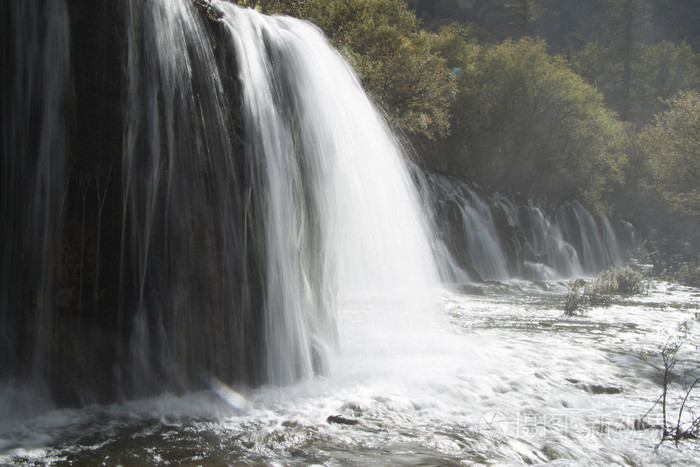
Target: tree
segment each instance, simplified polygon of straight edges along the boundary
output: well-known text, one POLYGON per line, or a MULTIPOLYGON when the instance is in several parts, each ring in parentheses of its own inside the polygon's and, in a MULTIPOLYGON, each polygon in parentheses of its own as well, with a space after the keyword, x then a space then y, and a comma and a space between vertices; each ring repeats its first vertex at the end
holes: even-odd
POLYGON ((543 13, 543 6, 541 0, 506 0, 505 6, 507 14, 510 20, 510 24, 517 36, 521 37, 530 33, 532 28, 532 23, 538 19, 543 13))
POLYGON ((633 47, 633 55, 626 57, 622 64, 614 51, 600 42, 589 42, 577 56, 576 69, 593 84, 597 86, 606 97, 606 101, 613 109, 618 111, 623 119, 642 124, 650 121, 656 113, 666 109, 665 101, 680 91, 700 88, 700 57, 685 42, 678 45, 667 42, 648 45, 638 44, 633 47), (626 66, 630 67, 629 71, 625 71, 626 66))
POLYGON ((607 105, 617 112, 623 120, 630 120, 632 103, 633 69, 640 58, 640 49, 645 30, 649 27, 648 0, 611 0, 611 6, 600 19, 600 40, 587 43, 577 60, 577 71, 592 83, 598 86, 605 96, 607 105))
POLYGON ((676 44, 683 42, 687 42, 693 49, 700 50, 700 28, 697 27, 700 20, 700 3, 696 0, 651 0, 652 8, 652 15, 654 23, 654 41, 659 42, 668 40, 676 44))
POLYGON ((636 63, 633 72, 631 115, 634 120, 642 122, 652 121, 654 115, 667 109, 667 101, 682 90, 700 89, 700 55, 696 54, 688 44, 683 42, 679 45, 666 41, 650 45, 643 46, 640 51, 639 59, 636 63))
POLYGON ((645 129, 643 136, 650 150, 650 161, 656 189, 675 211, 700 220, 700 93, 691 91, 680 93, 668 102, 670 108, 656 117, 655 121, 645 129))
POLYGON ((604 107, 602 95, 573 72, 562 57, 548 55, 544 41, 527 38, 486 47, 473 46, 471 55, 460 74, 458 96, 453 109, 455 117, 452 136, 443 163, 443 170, 472 176, 482 183, 500 189, 507 188, 538 196, 547 196, 558 199, 583 198, 592 203, 601 202, 602 194, 610 185, 609 181, 620 179, 622 128, 612 113, 604 107))

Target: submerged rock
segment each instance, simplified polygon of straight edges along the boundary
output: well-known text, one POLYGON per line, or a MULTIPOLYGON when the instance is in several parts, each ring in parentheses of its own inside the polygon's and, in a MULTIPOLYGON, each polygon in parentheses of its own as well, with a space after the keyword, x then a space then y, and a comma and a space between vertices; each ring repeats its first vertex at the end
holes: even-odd
POLYGON ((359 420, 347 418, 339 415, 331 415, 325 420, 329 423, 339 424, 346 425, 357 425, 360 423, 359 420))

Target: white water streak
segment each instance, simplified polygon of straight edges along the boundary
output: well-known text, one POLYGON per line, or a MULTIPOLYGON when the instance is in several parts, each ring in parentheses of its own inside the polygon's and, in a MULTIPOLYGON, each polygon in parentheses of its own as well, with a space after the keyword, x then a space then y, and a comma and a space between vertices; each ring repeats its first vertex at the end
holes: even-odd
POLYGON ((332 347, 334 301, 364 295, 390 297, 405 305, 424 298, 437 288, 437 271, 431 252, 427 229, 416 194, 403 161, 401 150, 387 126, 369 101, 351 70, 318 30, 309 24, 289 18, 265 17, 251 10, 239 9, 225 2, 215 2, 225 13, 223 20, 230 27, 238 56, 239 77, 242 84, 248 159, 266 161, 258 166, 260 182, 266 185, 267 305, 270 380, 285 382, 293 379, 294 358, 302 358, 302 374, 309 374, 316 356, 307 354, 299 343, 320 336, 327 341, 319 344, 332 347), (321 293, 321 300, 308 291, 319 286, 330 289, 321 293))

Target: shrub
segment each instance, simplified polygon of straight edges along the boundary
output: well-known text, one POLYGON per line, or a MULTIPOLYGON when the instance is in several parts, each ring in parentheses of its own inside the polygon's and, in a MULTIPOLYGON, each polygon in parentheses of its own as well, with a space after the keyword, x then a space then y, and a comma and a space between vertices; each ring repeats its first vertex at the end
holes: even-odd
POLYGON ((652 365, 659 373, 662 391, 660 396, 646 414, 639 420, 634 422, 636 426, 646 427, 644 420, 656 407, 660 407, 662 418, 662 435, 660 444, 668 440, 672 441, 677 445, 684 440, 700 441, 700 417, 697 410, 697 389, 700 385, 700 367, 690 352, 691 358, 679 358, 679 351, 684 343, 688 341, 691 329, 700 316, 696 314, 694 318, 689 319, 680 324, 677 330, 679 334, 675 339, 670 338, 661 350, 661 356, 662 366, 652 365))
POLYGON ((619 268, 613 266, 607 270, 602 272, 595 278, 587 289, 587 293, 591 294, 610 295, 632 295, 642 293, 646 290, 646 284, 644 278, 641 273, 633 270, 628 266, 619 268))
POLYGON ((700 260, 694 260, 696 261, 685 262, 675 266, 672 270, 663 272, 661 275, 666 280, 679 283, 691 287, 700 288, 700 260))
POLYGON ((564 310, 566 316, 572 316, 582 313, 588 306, 606 307, 612 304, 611 295, 630 295, 642 293, 646 290, 646 283, 642 274, 627 266, 622 268, 612 267, 602 272, 588 285, 583 279, 571 279, 568 285, 569 290, 565 299, 564 310))
POLYGON ((565 315, 569 316, 573 316, 582 311, 585 306, 586 298, 584 294, 585 281, 582 279, 571 279, 568 284, 569 290, 566 297, 564 307, 565 315))
POLYGON ((678 281, 685 285, 693 287, 700 288, 700 265, 696 262, 691 263, 686 263, 681 266, 678 273, 678 281))

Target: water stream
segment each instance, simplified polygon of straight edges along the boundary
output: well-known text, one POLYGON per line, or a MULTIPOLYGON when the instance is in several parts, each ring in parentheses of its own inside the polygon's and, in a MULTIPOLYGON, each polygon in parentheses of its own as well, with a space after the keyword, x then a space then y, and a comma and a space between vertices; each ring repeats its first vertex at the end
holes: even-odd
MULTIPOLYGON (((660 393, 657 370, 660 348, 676 331, 677 325, 700 311, 700 295, 695 291, 656 282, 647 294, 607 308, 591 309, 584 317, 566 318, 559 309, 565 284, 550 282, 547 291, 530 283, 509 284, 507 294, 488 287, 480 297, 446 292, 433 327, 410 336, 411 342, 395 335, 383 341, 365 330, 367 320, 381 311, 382 305, 353 300, 342 305, 341 352, 333 361, 329 377, 317 377, 292 385, 241 389, 242 399, 234 406, 210 390, 179 396, 169 394, 112 405, 93 405, 78 409, 54 409, 18 423, 4 423, 0 429, 0 462, 52 463, 171 464, 394 465, 459 465, 477 463, 533 464, 538 463, 645 465, 660 463, 697 464, 697 445, 689 444, 657 446, 660 438, 658 409, 645 420, 653 427, 635 430, 635 421, 645 415, 660 393), (328 421, 330 416, 339 417, 341 422, 328 421)), ((691 346, 700 342, 697 328, 690 335, 691 346)))

